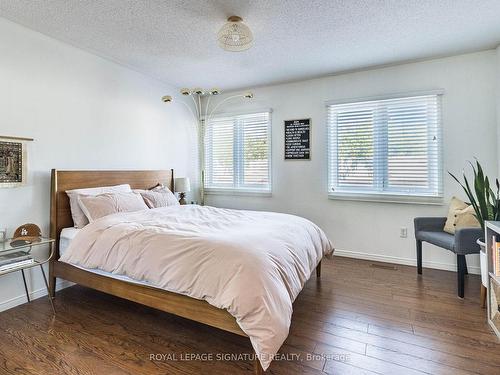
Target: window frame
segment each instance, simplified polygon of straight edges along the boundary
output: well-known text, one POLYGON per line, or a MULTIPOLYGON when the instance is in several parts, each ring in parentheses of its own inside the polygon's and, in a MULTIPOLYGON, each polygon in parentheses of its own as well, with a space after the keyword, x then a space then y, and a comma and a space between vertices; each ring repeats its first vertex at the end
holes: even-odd
MULTIPOLYGON (((325 119, 327 134, 327 189, 328 199, 379 202, 442 205, 444 196, 443 185, 443 128, 442 105, 442 97, 444 94, 444 90, 438 88, 437 90, 397 93, 389 95, 337 100, 330 100, 325 102, 325 119), (436 180, 435 192, 430 194, 416 188, 411 193, 398 191, 391 189, 377 191, 370 187, 356 187, 356 191, 347 189, 332 191, 331 189, 335 186, 332 180, 332 176, 337 169, 338 163, 338 155, 331 155, 334 148, 331 143, 335 136, 333 135, 336 125, 329 122, 329 107, 335 105, 363 103, 373 101, 373 102, 394 99, 402 99, 416 97, 421 96, 436 96, 437 116, 436 132, 437 136, 437 170, 428 172, 433 173, 437 173, 436 180)), ((383 179, 377 178, 381 175, 374 173, 374 185, 383 181, 387 182, 387 175, 388 171, 387 166, 382 173, 383 179)), ((378 154, 374 152, 374 159, 378 154)), ((374 170, 378 166, 374 164, 374 170)))
MULTIPOLYGON (((207 178, 207 172, 209 168, 207 164, 207 150, 208 128, 204 122, 203 131, 203 150, 204 192, 208 195, 236 195, 253 196, 268 197, 272 196, 272 109, 267 109, 233 112, 222 112, 211 115, 208 121, 209 122, 218 118, 233 118, 233 143, 238 138, 240 147, 242 145, 242 128, 235 128, 234 123, 236 118, 256 114, 268 114, 267 131, 267 149, 268 171, 268 186, 264 189, 257 186, 237 186, 244 173, 244 168, 240 167, 244 164, 244 157, 236 158, 235 142, 233 145, 233 186, 229 187, 219 186, 209 186, 207 178), (236 178, 236 173, 240 173, 240 179, 236 178)), ((245 148, 239 147, 242 153, 245 148)))

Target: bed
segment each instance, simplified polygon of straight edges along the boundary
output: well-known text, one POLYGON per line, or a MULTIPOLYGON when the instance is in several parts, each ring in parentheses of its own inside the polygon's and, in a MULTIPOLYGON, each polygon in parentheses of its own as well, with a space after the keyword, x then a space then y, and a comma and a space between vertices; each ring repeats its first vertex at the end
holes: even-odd
MULTIPOLYGON (((159 208, 145 212, 127 213, 123 215, 113 215, 103 218, 80 230, 70 229, 73 225, 68 197, 65 191, 73 189, 117 185, 127 183, 134 189, 147 189, 161 183, 173 190, 173 170, 153 171, 62 171, 52 170, 51 201, 51 236, 56 239, 54 258, 50 261, 50 295, 55 297, 55 280, 59 278, 139 303, 170 313, 246 337, 249 337, 257 354, 254 364, 254 372, 260 375, 272 360, 268 357, 264 358, 262 354, 278 352, 276 348, 265 350, 266 341, 276 341, 275 335, 283 334, 285 328, 288 335, 288 327, 282 327, 273 332, 271 324, 278 324, 282 318, 269 305, 276 302, 272 295, 273 289, 283 286, 286 290, 280 290, 281 295, 286 294, 293 301, 312 271, 316 266, 316 276, 320 276, 322 254, 331 253, 329 242, 323 234, 321 249, 308 255, 306 251, 301 263, 309 263, 303 270, 296 266, 291 272, 300 272, 300 283, 292 278, 292 283, 282 283, 281 279, 286 278, 282 270, 272 275, 263 268, 262 285, 257 286, 270 295, 259 307, 245 310, 245 305, 251 305, 247 301, 239 302, 239 309, 232 309, 232 305, 220 302, 221 297, 208 298, 216 293, 209 289, 191 293, 186 292, 180 287, 168 288, 169 283, 177 283, 177 278, 167 280, 161 288, 159 279, 153 284, 142 281, 135 277, 127 277, 125 272, 118 275, 107 272, 104 264, 100 271, 84 263, 81 259, 92 259, 85 251, 94 251, 93 257, 100 252, 107 240, 113 243, 120 243, 120 233, 129 233, 131 227, 150 228, 152 220, 156 219, 153 231, 156 236, 162 236, 164 242, 156 241, 157 248, 152 250, 147 247, 151 252, 143 258, 139 254, 146 254, 141 246, 131 244, 127 241, 121 241, 129 246, 125 254, 137 250, 137 254, 132 259, 141 261, 151 259, 151 255, 158 254, 158 243, 166 243, 167 239, 176 240, 180 244, 176 247, 177 253, 170 254, 171 250, 165 251, 171 257, 164 261, 167 268, 178 256, 180 267, 187 267, 179 261, 190 254, 191 258, 187 258, 188 268, 194 258, 192 252, 182 251, 183 237, 171 228, 173 222, 178 229, 200 215, 208 215, 202 221, 206 226, 208 222, 220 222, 220 237, 209 235, 201 230, 203 243, 212 240, 209 254, 217 254, 212 251, 220 243, 218 251, 222 251, 226 247, 224 255, 216 262, 209 257, 192 269, 198 275, 193 278, 192 284, 201 284, 203 288, 209 284, 203 277, 210 281, 209 271, 217 269, 217 262, 227 262, 221 266, 225 270, 233 264, 228 258, 234 250, 238 256, 249 257, 249 268, 238 266, 237 277, 248 283, 249 276, 268 263, 266 257, 271 256, 273 261, 280 263, 280 253, 263 255, 267 263, 258 263, 255 269, 249 270, 259 258, 253 252, 258 253, 259 247, 255 244, 243 246, 229 246, 230 252, 226 246, 228 242, 223 236, 232 231, 232 244, 238 244, 238 236, 244 237, 246 225, 260 227, 269 227, 282 216, 285 221, 303 220, 298 224, 309 225, 305 219, 289 215, 271 213, 243 212, 196 206, 172 208, 159 208), (60 250, 65 250, 70 247, 69 255, 64 253, 62 259, 60 250), (256 317, 268 317, 255 323, 256 317), (110 232, 105 236, 101 235, 104 230, 110 232), (83 230, 86 234, 76 235, 83 230), (270 331, 264 334, 254 332, 270 331), (110 235, 118 236, 111 240, 110 235), (99 246, 99 239, 104 241, 99 246), (199 268, 205 271, 200 273, 199 268), (249 312, 255 315, 253 318, 249 312), (263 336, 262 341, 259 335, 263 336), (95 252, 96 247, 99 251, 95 252)), ((236 288, 231 286, 231 279, 225 279, 221 271, 214 284, 224 284, 223 294, 230 294, 230 301, 243 299, 236 288)), ((321 230, 310 223, 310 231, 306 236, 316 236, 321 230)), ((143 236, 142 245, 150 232, 137 230, 133 238, 143 236)), ((156 277, 160 272, 149 272, 148 267, 144 266, 141 273, 149 273, 156 277)), ((287 234, 283 233, 281 241, 287 243, 287 234)), ((282 307, 276 298, 278 308, 286 309, 289 305, 282 307)), ((197 255, 203 248, 197 247, 197 255)), ((289 256, 297 256, 292 252, 288 252, 289 256)), ((195 231, 199 229, 200 224, 196 224, 195 231)), ((257 289, 255 296, 261 297, 257 289)), ((170 265, 170 272, 175 271, 170 265)), ((238 287, 238 281, 233 283, 238 287)), ((296 264, 289 260, 289 264, 296 264)), ((183 281, 186 285, 186 276, 183 281)), ((280 338, 279 343, 285 340, 280 338)), ((192 289, 196 291, 196 285, 192 289)))

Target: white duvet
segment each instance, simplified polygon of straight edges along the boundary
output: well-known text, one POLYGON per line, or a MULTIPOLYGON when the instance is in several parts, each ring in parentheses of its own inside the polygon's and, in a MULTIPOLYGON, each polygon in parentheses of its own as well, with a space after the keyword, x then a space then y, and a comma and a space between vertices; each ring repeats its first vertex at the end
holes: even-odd
POLYGON ((212 305, 228 311, 248 336, 265 371, 288 335, 292 312, 292 304, 322 257, 333 253, 332 245, 322 230, 310 221, 296 216, 276 213, 221 209, 207 206, 187 205, 168 207, 130 213, 118 213, 100 219, 86 226, 74 239, 60 260, 82 267, 100 270, 129 277, 138 281, 144 281, 163 289, 206 301, 212 305))

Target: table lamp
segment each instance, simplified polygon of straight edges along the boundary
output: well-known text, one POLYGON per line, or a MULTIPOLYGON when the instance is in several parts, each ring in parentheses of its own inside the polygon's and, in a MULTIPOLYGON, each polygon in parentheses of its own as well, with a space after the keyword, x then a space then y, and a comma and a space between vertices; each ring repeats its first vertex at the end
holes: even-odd
POLYGON ((175 178, 175 192, 179 192, 179 203, 182 205, 188 204, 187 203, 185 199, 185 193, 190 191, 190 181, 188 177, 182 177, 180 178, 175 178))

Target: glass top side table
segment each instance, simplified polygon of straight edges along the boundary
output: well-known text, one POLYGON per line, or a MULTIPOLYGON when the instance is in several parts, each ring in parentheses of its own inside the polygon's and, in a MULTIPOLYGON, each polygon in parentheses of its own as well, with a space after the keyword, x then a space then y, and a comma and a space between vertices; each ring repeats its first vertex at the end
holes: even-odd
POLYGON ((42 238, 38 241, 34 241, 30 243, 16 246, 12 246, 12 239, 8 239, 4 242, 0 242, 0 276, 14 272, 21 271, 27 299, 30 303, 30 299, 25 276, 24 270, 39 266, 44 280, 48 295, 49 300, 54 313, 55 315, 55 308, 49 292, 48 282, 43 267, 44 264, 49 262, 54 257, 54 246, 55 240, 50 238, 42 238), (50 251, 48 256, 40 257, 36 252, 32 252, 33 248, 43 245, 50 245, 50 251))

